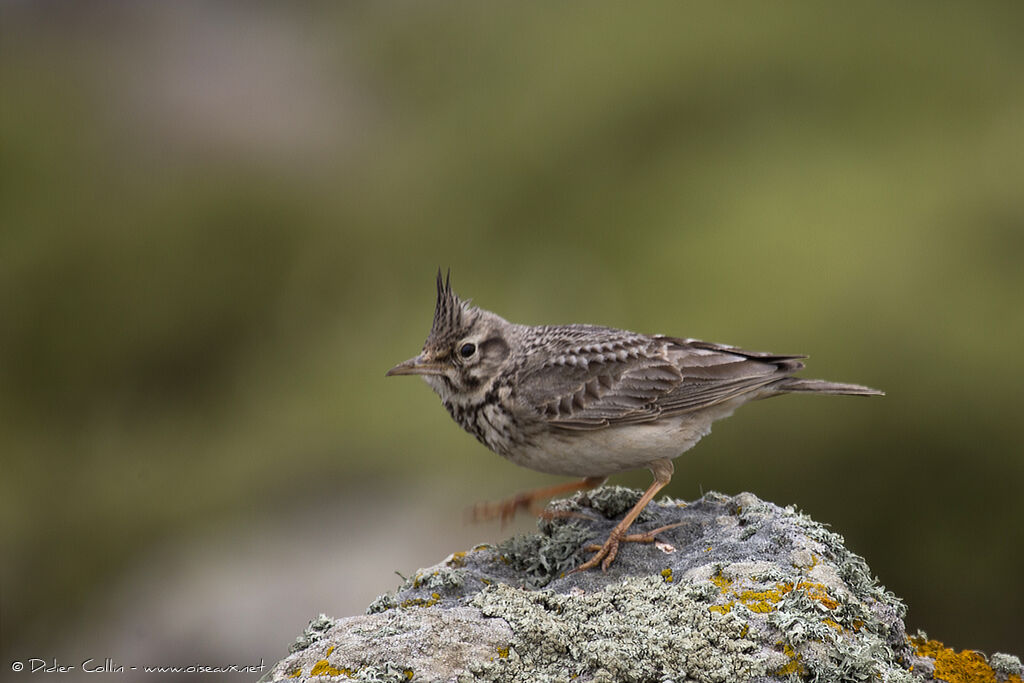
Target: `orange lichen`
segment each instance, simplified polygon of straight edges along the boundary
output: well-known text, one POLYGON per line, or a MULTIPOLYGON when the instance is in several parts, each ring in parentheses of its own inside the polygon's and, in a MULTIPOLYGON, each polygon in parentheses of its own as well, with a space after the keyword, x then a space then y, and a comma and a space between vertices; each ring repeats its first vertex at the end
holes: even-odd
POLYGON ((509 654, 509 647, 498 647, 497 650, 499 658, 504 659, 508 658, 509 654))
POLYGON ((431 599, 419 598, 411 598, 404 601, 399 606, 405 608, 412 607, 429 607, 435 605, 440 601, 441 597, 439 593, 433 592, 431 595, 431 599))
POLYGON ((413 581, 412 588, 418 588, 426 581, 430 578, 437 576, 439 572, 435 571, 428 576, 425 576, 421 574, 417 573, 414 577, 413 581))
POLYGON ((775 589, 761 591, 745 590, 735 594, 739 602, 752 611, 758 613, 768 613, 775 610, 775 604, 779 602, 788 590, 783 590, 783 584, 779 584, 779 586, 775 589))
POLYGON ((300 677, 302 673, 302 669, 298 668, 293 671, 287 674, 288 679, 289 678, 296 678, 300 677))
POLYGON ((796 584, 795 589, 804 591, 809 598, 818 602, 831 610, 836 609, 840 604, 828 594, 827 587, 820 583, 814 583, 802 581, 796 584))
POLYGON ((843 632, 844 628, 839 623, 834 620, 830 618, 825 618, 821 622, 831 627, 840 632, 843 632))
POLYGON ((719 587, 722 592, 724 592, 729 588, 730 588, 733 582, 731 579, 727 579, 723 576, 720 571, 709 580, 715 585, 719 587))
POLYGON ((468 552, 464 551, 460 551, 452 554, 451 558, 447 561, 446 565, 453 567, 461 567, 465 565, 465 558, 468 552))
POLYGON ((798 654, 789 644, 785 644, 783 650, 784 654, 789 657, 789 661, 783 666, 773 672, 774 675, 785 676, 796 674, 800 676, 807 674, 807 670, 802 661, 802 655, 798 654))
POLYGON ((660 573, 666 583, 670 583, 674 581, 671 568, 665 568, 660 573))
MULTIPOLYGON (((983 654, 972 650, 964 650, 956 652, 939 641, 913 636, 908 639, 917 656, 934 659, 934 678, 950 683, 998 683, 999 680, 983 654)), ((1022 683, 1021 676, 1012 674, 1006 679, 1006 683, 1022 683)))
POLYGON ((323 676, 343 676, 350 677, 356 674, 357 670, 353 669, 333 667, 326 659, 320 659, 310 671, 310 677, 323 676))
POLYGON ((795 584, 791 582, 781 582, 776 584, 775 588, 757 591, 753 590, 736 591, 732 588, 733 580, 726 578, 719 572, 709 580, 718 587, 723 595, 731 595, 734 599, 723 605, 717 605, 709 607, 710 611, 725 614, 731 611, 732 607, 738 602, 754 612, 761 613, 768 613, 774 611, 778 602, 787 594, 795 590, 803 591, 809 598, 818 602, 831 610, 836 609, 839 605, 838 601, 831 597, 823 584, 804 581, 795 584))

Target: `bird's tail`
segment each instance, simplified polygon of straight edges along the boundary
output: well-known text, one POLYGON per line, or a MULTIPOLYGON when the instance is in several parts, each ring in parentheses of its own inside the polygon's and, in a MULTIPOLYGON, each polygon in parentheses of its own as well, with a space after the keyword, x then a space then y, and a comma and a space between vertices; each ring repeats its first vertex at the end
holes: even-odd
POLYGON ((856 384, 840 383, 823 380, 788 377, 779 380, 771 386, 781 392, 800 392, 844 395, 883 396, 885 392, 872 388, 856 384))

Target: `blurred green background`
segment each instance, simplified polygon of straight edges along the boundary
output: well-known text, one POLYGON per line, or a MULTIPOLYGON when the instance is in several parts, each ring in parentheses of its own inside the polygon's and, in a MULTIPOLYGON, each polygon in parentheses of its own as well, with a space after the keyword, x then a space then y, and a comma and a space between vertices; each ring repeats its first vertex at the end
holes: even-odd
MULTIPOLYGON (((353 614, 405 575, 473 542, 501 538, 512 530, 464 525, 463 507, 558 480, 511 466, 458 430, 422 382, 383 378, 389 366, 416 353, 430 326, 435 270, 450 267, 456 291, 516 322, 590 322, 812 356, 805 376, 869 384, 889 392, 880 400, 795 397, 748 406, 677 463, 670 496, 748 491, 830 523, 910 607, 906 622, 955 647, 1023 653, 1024 445, 1020 425, 1024 356, 1024 16, 1020 3, 823 6, 575 3, 557 5, 3 2, 0 6, 0 540, 3 544, 2 639, 5 660, 70 654, 207 664, 280 659, 290 638, 316 613, 353 614)), ((650 475, 640 471, 613 482, 646 487, 650 475)))

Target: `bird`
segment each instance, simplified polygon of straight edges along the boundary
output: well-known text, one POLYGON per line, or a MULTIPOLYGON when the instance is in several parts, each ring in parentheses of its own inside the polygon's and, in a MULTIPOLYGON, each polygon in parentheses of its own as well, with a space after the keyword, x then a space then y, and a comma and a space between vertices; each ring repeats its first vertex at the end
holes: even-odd
POLYGON ((386 376, 420 375, 435 392, 455 422, 492 451, 518 465, 548 474, 573 476, 581 479, 518 494, 500 503, 477 507, 477 517, 507 519, 521 509, 532 509, 537 501, 568 492, 598 487, 614 474, 647 467, 653 475, 652 483, 601 544, 586 547, 595 554, 574 570, 609 569, 623 542, 650 542, 668 526, 637 535, 627 532, 654 496, 669 483, 674 472, 673 461, 710 432, 712 423, 726 417, 748 401, 791 393, 875 396, 885 392, 861 385, 793 377, 803 366, 804 355, 780 355, 688 338, 645 334, 590 324, 548 325, 535 326, 512 323, 459 297, 452 289, 450 272, 443 278, 439 268, 436 281, 436 301, 431 329, 419 354, 387 370, 386 376))

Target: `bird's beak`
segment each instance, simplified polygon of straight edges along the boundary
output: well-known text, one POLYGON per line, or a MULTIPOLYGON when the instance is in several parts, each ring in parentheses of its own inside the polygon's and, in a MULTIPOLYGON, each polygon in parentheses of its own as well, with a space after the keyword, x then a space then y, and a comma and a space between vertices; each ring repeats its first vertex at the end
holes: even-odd
POLYGON ((441 364, 429 361, 421 355, 398 364, 386 372, 386 376, 409 375, 443 375, 445 372, 445 367, 441 364))

